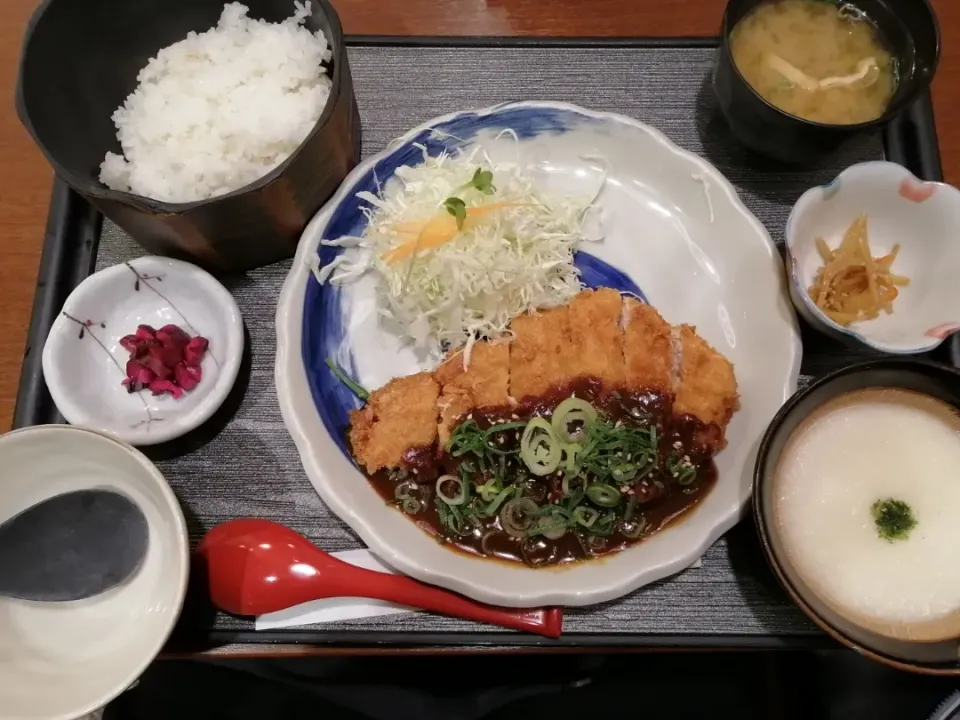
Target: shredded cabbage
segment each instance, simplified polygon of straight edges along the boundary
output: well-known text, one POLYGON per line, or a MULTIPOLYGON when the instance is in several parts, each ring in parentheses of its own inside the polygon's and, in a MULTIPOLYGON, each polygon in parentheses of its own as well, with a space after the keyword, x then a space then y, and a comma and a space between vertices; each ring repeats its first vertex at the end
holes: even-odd
POLYGON ((579 275, 572 258, 584 235, 583 222, 596 197, 577 200, 540 194, 518 162, 493 164, 482 148, 430 156, 423 147, 423 164, 396 168, 396 181, 376 194, 361 192, 357 196, 369 204, 362 209, 369 221, 362 238, 344 237, 323 243, 348 248, 334 262, 314 270, 319 282, 347 283, 370 271, 377 273, 381 315, 397 324, 405 337, 434 354, 466 345, 465 365, 474 342, 480 338, 496 339, 505 335, 512 319, 525 312, 565 304, 582 289, 579 275), (445 204, 452 197, 462 200, 470 219, 458 230, 445 204), (430 231, 417 230, 430 222, 434 231, 439 223, 451 231, 430 247, 423 239, 430 231), (492 172, 492 187, 482 191, 470 183, 479 169, 492 172), (390 252, 404 246, 411 251, 412 239, 416 245, 414 254, 390 252), (495 205, 495 209, 471 214, 471 209, 495 205))

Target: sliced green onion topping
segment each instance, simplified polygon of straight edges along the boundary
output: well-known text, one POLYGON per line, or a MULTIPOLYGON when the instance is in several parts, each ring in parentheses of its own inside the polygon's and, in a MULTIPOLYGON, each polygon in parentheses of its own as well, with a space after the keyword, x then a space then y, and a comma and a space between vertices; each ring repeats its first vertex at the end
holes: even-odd
POLYGON ((485 516, 490 517, 497 513, 500 507, 515 491, 513 486, 502 489, 489 505, 484 508, 483 513, 485 516))
POLYGON ((646 527, 647 523, 646 519, 642 516, 638 516, 636 519, 628 521, 621 522, 618 529, 619 529, 620 534, 629 539, 638 539, 646 527))
POLYGON ((497 478, 491 478, 486 483, 476 486, 476 490, 483 501, 488 503, 494 499, 501 491, 500 483, 497 478))
POLYGON ((394 494, 396 500, 403 500, 411 496, 412 493, 417 489, 417 485, 411 482, 407 481, 396 484, 394 494))
POLYGON ((689 486, 696 480, 696 468, 689 466, 682 469, 678 475, 677 480, 681 486, 689 486))
POLYGON ((586 528, 591 528, 600 516, 599 511, 585 506, 578 506, 573 511, 571 517, 574 522, 586 528))
POLYGON ((583 449, 581 445, 577 443, 570 443, 564 445, 562 449, 564 456, 564 468, 566 475, 570 476, 575 475, 579 472, 580 468, 579 456, 583 449))
POLYGON ((601 483, 595 483, 587 487, 586 493, 589 499, 596 504, 605 507, 615 507, 620 501, 621 495, 618 489, 612 486, 601 483))
POLYGON ((562 446, 554 434, 550 424, 543 417, 535 417, 528 422, 521 438, 520 449, 520 456, 531 473, 540 476, 545 476, 557 470, 562 456, 562 446))
POLYGON ((439 477, 436 483, 436 493, 438 498, 448 505, 453 506, 457 506, 463 504, 467 496, 467 486, 462 479, 452 475, 446 474, 439 477), (454 485, 456 489, 455 493, 451 493, 448 489, 450 485, 454 485))
POLYGON ((503 505, 499 515, 501 527, 506 533, 514 537, 525 537, 537 518, 539 508, 535 502, 528 498, 514 498, 503 505))
POLYGON ((561 402, 553 412, 551 423, 555 436, 562 441, 568 443, 575 442, 584 436, 597 417, 597 410, 588 402, 580 398, 570 397, 561 402), (572 423, 578 424, 572 432, 570 428, 572 423))
POLYGON ((558 506, 548 506, 540 518, 535 527, 528 532, 528 535, 542 535, 548 539, 552 540, 556 540, 562 537, 566 532, 569 525, 569 519, 566 512, 558 506))
POLYGON ((401 507, 405 513, 412 515, 419 513, 422 508, 422 504, 418 499, 408 496, 402 500, 401 507))
POLYGON ((677 482, 680 486, 689 486, 696 480, 697 470, 695 466, 686 457, 682 459, 673 454, 667 459, 667 468, 671 475, 677 482))
POLYGON ((565 476, 562 481, 561 487, 564 497, 571 497, 576 494, 585 492, 586 484, 586 479, 580 476, 565 476))
POLYGON ((629 484, 635 479, 638 473, 639 469, 637 465, 633 463, 620 463, 612 467, 611 472, 612 477, 617 483, 629 484))

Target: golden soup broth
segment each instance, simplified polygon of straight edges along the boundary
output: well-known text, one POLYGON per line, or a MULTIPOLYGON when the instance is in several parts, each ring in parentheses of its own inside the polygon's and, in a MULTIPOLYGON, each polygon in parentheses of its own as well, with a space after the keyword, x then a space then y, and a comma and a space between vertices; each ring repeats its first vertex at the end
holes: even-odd
POLYGON ((862 13, 851 6, 818 0, 775 0, 759 6, 740 21, 731 33, 729 46, 736 68, 760 96, 783 111, 807 120, 828 124, 855 124, 874 120, 883 114, 893 96, 897 81, 895 60, 881 42, 875 27, 862 13))

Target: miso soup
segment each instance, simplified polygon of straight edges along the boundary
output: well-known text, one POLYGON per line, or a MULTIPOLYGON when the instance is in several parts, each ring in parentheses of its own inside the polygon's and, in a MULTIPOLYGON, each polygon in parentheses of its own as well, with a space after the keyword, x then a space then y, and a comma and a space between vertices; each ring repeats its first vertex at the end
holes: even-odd
POLYGON ((867 122, 882 117, 894 94, 897 83, 896 59, 892 56, 876 28, 865 14, 852 5, 821 0, 773 0, 759 6, 738 22, 730 34, 729 47, 735 66, 749 85, 766 101, 783 111, 806 120, 827 124, 846 125, 867 122))

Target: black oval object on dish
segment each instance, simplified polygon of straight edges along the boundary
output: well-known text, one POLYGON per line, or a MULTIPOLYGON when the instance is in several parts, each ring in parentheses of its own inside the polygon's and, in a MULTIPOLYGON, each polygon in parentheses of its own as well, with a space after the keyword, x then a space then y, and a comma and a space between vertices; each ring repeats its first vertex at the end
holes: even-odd
MULTIPOLYGON (((360 123, 340 20, 327 0, 308 0, 313 11, 304 24, 312 33, 322 28, 333 56, 328 66, 332 84, 326 107, 309 135, 289 157, 264 177, 238 190, 210 199, 186 203, 167 203, 108 188, 99 181, 100 165, 107 151, 120 151, 112 115, 137 85, 137 74, 160 49, 184 39, 190 31, 202 32, 216 25, 224 6, 223 0, 46 0, 35 12, 28 26, 19 71, 15 105, 22 121, 59 176, 151 253, 188 259, 215 271, 241 271, 293 256, 303 227, 359 161, 360 123)), ((294 14, 294 0, 241 0, 250 9, 249 16, 277 23, 294 14)))
POLYGON ((846 367, 827 375, 794 394, 774 417, 761 441, 755 466, 753 492, 753 513, 765 556, 781 584, 796 604, 822 629, 841 643, 873 659, 894 667, 921 673, 960 676, 960 663, 957 652, 958 639, 929 642, 911 642, 882 636, 858 626, 840 615, 819 599, 792 565, 783 550, 778 530, 774 525, 774 477, 781 456, 791 435, 817 409, 829 401, 845 393, 874 388, 892 388, 913 391, 941 400, 960 411, 960 370, 936 363, 912 359, 889 358, 867 361, 846 367))
POLYGON ((883 115, 873 121, 847 125, 832 125, 806 120, 781 110, 761 97, 744 78, 736 67, 729 46, 730 34, 738 22, 759 6, 771 0, 729 0, 725 11, 722 28, 722 40, 713 74, 713 84, 720 110, 736 138, 750 149, 768 157, 791 163, 811 162, 835 148, 847 138, 890 121, 928 89, 937 68, 940 47, 939 26, 929 0, 853 0, 850 4, 864 12, 874 24, 898 61, 898 79, 895 93, 883 115))

